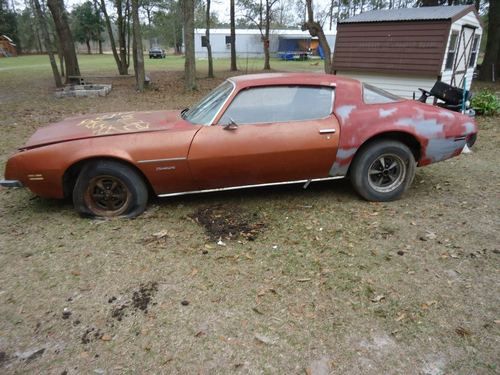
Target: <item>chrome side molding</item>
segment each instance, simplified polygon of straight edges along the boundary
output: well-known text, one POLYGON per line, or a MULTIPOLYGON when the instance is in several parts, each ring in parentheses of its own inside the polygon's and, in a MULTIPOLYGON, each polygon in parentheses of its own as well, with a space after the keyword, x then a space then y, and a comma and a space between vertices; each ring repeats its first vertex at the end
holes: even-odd
POLYGON ((174 157, 174 158, 156 159, 144 160, 140 160, 136 162, 140 164, 147 163, 151 163, 164 162, 179 161, 183 160, 187 160, 187 158, 185 157, 174 157))
POLYGON ((298 184, 300 183, 309 185, 310 182, 324 181, 331 180, 341 179, 346 176, 335 176, 333 177, 320 178, 312 179, 296 180, 290 181, 270 183, 236 186, 230 187, 209 189, 192 191, 181 192, 160 194, 156 195, 160 198, 192 194, 196 194, 214 192, 225 191, 243 189, 259 187, 274 186, 292 184, 298 184))

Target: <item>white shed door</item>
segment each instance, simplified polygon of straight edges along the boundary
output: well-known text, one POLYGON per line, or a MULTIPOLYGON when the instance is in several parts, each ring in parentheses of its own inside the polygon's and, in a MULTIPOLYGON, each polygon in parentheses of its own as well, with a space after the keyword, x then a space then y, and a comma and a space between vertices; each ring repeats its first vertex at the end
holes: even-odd
POLYGON ((469 64, 469 60, 471 56, 471 52, 473 45, 474 36, 475 32, 475 28, 471 26, 464 25, 459 36, 457 51, 453 68, 453 73, 451 79, 451 85, 458 87, 463 87, 465 78, 469 64))

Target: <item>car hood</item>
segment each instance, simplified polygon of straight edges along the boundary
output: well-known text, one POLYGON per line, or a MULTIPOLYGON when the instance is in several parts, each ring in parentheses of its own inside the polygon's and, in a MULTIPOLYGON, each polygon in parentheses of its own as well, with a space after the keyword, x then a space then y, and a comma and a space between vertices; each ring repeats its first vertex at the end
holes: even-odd
POLYGON ((24 148, 31 148, 56 143, 89 138, 134 133, 158 131, 172 131, 188 129, 192 129, 192 125, 181 118, 179 111, 149 111, 147 112, 122 112, 87 115, 69 118, 57 123, 38 129, 25 144, 24 148))

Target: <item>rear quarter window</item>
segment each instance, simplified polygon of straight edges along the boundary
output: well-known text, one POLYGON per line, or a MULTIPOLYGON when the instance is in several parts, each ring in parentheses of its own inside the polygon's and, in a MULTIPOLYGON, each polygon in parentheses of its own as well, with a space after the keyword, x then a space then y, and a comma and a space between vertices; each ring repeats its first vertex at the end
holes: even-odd
POLYGON ((396 102, 404 100, 404 99, 379 88, 369 84, 363 83, 363 100, 365 104, 379 104, 396 102))

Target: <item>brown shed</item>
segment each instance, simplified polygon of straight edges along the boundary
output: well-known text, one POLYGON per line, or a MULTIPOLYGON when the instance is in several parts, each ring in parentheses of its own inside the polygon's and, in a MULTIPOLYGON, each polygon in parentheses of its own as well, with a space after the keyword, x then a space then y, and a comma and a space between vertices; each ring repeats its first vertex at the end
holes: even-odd
POLYGON ((380 10, 367 12, 339 22, 333 59, 333 66, 335 73, 350 76, 375 85, 395 94, 409 98, 420 88, 429 90, 438 79, 455 86, 470 88, 474 68, 476 63, 482 30, 481 22, 474 6, 439 6, 431 7, 380 10))
POLYGON ((17 56, 16 44, 13 43, 12 39, 11 39, 5 35, 1 35, 0 38, 0 58, 5 57, 17 56))

